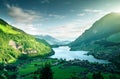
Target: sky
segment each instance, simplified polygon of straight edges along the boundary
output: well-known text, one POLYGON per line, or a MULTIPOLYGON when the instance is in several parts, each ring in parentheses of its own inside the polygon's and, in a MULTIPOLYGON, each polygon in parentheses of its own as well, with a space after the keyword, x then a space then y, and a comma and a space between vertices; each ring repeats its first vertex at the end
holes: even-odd
POLYGON ((105 15, 112 12, 120 12, 120 0, 0 0, 0 18, 6 21, 10 24, 32 35, 50 35, 60 40, 74 40, 82 34, 85 30, 90 28, 94 22, 98 20, 105 15))

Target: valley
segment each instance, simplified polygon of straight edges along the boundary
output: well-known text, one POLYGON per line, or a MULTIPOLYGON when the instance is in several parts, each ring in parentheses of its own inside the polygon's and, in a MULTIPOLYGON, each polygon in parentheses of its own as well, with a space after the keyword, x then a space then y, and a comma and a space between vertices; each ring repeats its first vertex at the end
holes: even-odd
POLYGON ((120 79, 120 9, 119 0, 0 0, 0 79, 120 79))
MULTIPOLYGON (((28 79, 32 79, 36 78, 39 79, 40 75, 40 70, 46 62, 51 64, 51 68, 53 72, 53 78, 56 79, 68 79, 72 78, 81 79, 87 78, 88 79, 92 79, 92 77, 93 73, 100 72, 101 72, 103 76, 105 79, 109 79, 112 75, 113 76, 118 79, 120 78, 119 74, 120 74, 119 68, 118 70, 115 65, 111 63, 104 60, 101 60, 92 58, 92 61, 91 59, 91 55, 90 57, 84 56, 86 52, 82 54, 84 55, 77 54, 77 56, 75 56, 71 55, 73 58, 69 57, 70 55, 68 54, 60 55, 59 52, 60 51, 66 53, 67 53, 70 48, 66 47, 61 47, 57 48, 53 48, 56 54, 58 52, 59 55, 57 56, 54 55, 50 57, 52 58, 46 57, 29 57, 26 55, 21 56, 16 62, 6 65, 5 67, 7 70, 8 77, 13 78, 28 79), (15 67, 15 69, 10 69, 10 67, 15 67), (61 56, 62 57, 57 57, 60 56, 61 56), (65 73, 67 74, 62 74, 65 73), (61 74, 62 76, 59 75, 61 74), (82 56, 82 60, 81 58, 82 56), (65 55, 67 56, 64 56, 65 55)), ((84 51, 72 51, 75 53, 81 52, 81 53, 84 51)), ((70 51, 69 52, 70 54, 70 51)))
MULTIPOLYGON (((93 39, 91 37, 93 36, 88 35, 87 34, 87 31, 89 35, 91 31, 91 27, 90 30, 85 31, 81 37, 76 40, 68 44, 60 42, 59 42, 57 46, 57 43, 53 44, 48 44, 49 40, 51 40, 52 41, 56 39, 54 38, 49 39, 48 36, 46 41, 46 39, 42 39, 35 36, 35 37, 26 33, 25 32, 14 27, 8 24, 8 23, 1 19, 0 22, 1 22, 0 27, 1 47, 2 48, 0 48, 2 52, 0 55, 1 56, 0 63, 1 61, 0 67, 1 65, 0 74, 1 72, 0 78, 9 78, 18 79, 16 78, 23 79, 39 79, 41 75, 40 75, 42 67, 48 62, 51 66, 52 71, 54 79, 74 79, 72 78, 79 79, 92 79, 94 74, 100 72, 99 75, 103 74, 102 75, 102 77, 106 79, 109 79, 113 77, 117 79, 119 79, 120 77, 118 74, 120 74, 119 63, 119 57, 117 60, 117 56, 119 56, 119 52, 117 55, 117 51, 119 51, 118 46, 119 48, 119 38, 115 38, 117 37, 115 36, 120 34, 114 34, 108 37, 109 38, 104 38, 104 34, 102 37, 97 37, 93 39), (116 49, 116 54, 111 53, 111 51, 115 51, 116 49), (83 39, 84 35, 87 35, 86 39, 83 39), (107 48, 103 46, 108 46, 107 48), (111 41, 113 40, 114 42, 111 41), (67 74, 62 74, 65 73, 67 74), (61 74, 62 76, 59 75, 61 74)), ((115 15, 113 14, 108 14, 108 16, 115 15)), ((95 28, 94 24, 93 26, 93 27, 95 28)), ((108 31, 110 30, 109 28, 108 31)))

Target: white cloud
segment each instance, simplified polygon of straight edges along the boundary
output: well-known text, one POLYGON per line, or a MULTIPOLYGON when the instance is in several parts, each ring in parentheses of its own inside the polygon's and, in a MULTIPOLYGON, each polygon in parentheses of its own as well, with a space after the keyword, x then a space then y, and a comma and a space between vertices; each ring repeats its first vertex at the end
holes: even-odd
POLYGON ((31 10, 25 10, 19 7, 15 6, 11 6, 8 4, 6 4, 7 8, 8 8, 9 12, 8 14, 13 18, 14 18, 15 21, 19 23, 27 23, 25 24, 31 23, 36 21, 40 18, 42 17, 40 16, 35 12, 31 10))
MULTIPOLYGON (((90 20, 93 20, 94 23, 97 19, 98 20, 105 15, 111 12, 109 11, 100 10, 94 9, 84 9, 84 12, 86 12, 86 14, 90 14, 94 15, 91 17, 94 18, 90 20)), ((91 16, 92 15, 90 15, 90 16, 91 16)))
MULTIPOLYGON (((71 22, 63 26, 58 26, 56 27, 48 29, 51 30, 53 29, 53 32, 52 30, 50 34, 54 35, 53 36, 58 38, 62 40, 69 39, 74 40, 75 39, 82 34, 85 30, 89 28, 88 24, 87 26, 85 26, 83 25, 82 27, 82 23, 80 23, 84 21, 79 21, 77 20, 73 22, 71 22)), ((86 22, 84 22, 84 23, 85 23, 86 22)))
POLYGON ((8 4, 6 4, 6 8, 7 7, 9 12, 8 13, 14 20, 15 21, 10 23, 14 26, 15 26, 20 29, 28 33, 33 34, 38 34, 38 30, 37 32, 38 29, 37 28, 42 25, 40 21, 41 21, 42 17, 43 16, 41 16, 34 11, 30 10, 23 9, 19 7, 15 6, 11 6, 8 4), (38 22, 39 20, 39 24, 38 22))
POLYGON ((87 29, 91 26, 91 22, 89 21, 85 21, 78 19, 76 20, 75 20, 71 22, 70 22, 67 24, 60 26, 62 25, 53 27, 48 27, 44 29, 44 27, 43 29, 41 25, 41 29, 37 29, 32 27, 28 28, 26 28, 30 30, 26 32, 33 34, 34 33, 35 34, 50 35, 57 38, 61 40, 73 40, 77 38, 79 36, 87 29))
POLYGON ((90 9, 86 9, 83 11, 93 13, 97 13, 104 12, 102 10, 90 9))
POLYGON ((114 12, 115 12, 115 10, 120 12, 119 8, 113 8, 110 10, 101 10, 97 9, 99 10, 95 9, 84 9, 83 11, 87 13, 91 13, 95 15, 103 15, 99 17, 101 17, 109 13, 114 12))
POLYGON ((89 21, 85 21, 80 19, 76 19, 78 20, 75 20, 64 25, 61 25, 53 27, 49 27, 43 28, 44 27, 40 24, 33 25, 32 23, 31 25, 29 24, 30 25, 20 24, 16 25, 15 23, 16 26, 21 26, 19 28, 30 34, 36 35, 36 34, 40 35, 38 34, 43 35, 50 35, 57 38, 61 40, 74 40, 79 36, 87 29, 91 26, 91 22, 89 21), (37 26, 40 28, 36 28, 37 26), (34 27, 35 25, 36 27, 34 27))
POLYGON ((53 14, 50 14, 47 16, 52 17, 58 19, 64 19, 65 17, 65 16, 53 14))
MULTIPOLYGON (((41 34, 48 35, 48 34, 60 39, 67 39, 76 37, 76 33, 78 32, 74 26, 78 24, 74 22, 74 23, 69 24, 62 26, 52 27, 48 27, 44 28, 41 23, 34 24, 33 22, 40 19, 41 16, 37 15, 37 13, 33 11, 29 10, 26 10, 16 6, 11 6, 7 4, 8 5, 6 5, 9 11, 9 15, 13 18, 14 18, 15 22, 12 23, 13 26, 17 26, 20 30, 21 29, 30 34, 35 34, 33 35, 37 34, 41 34), (74 37, 73 35, 74 33, 74 37), (68 35, 65 35, 66 34, 68 35)), ((58 19, 62 19, 66 17, 64 16, 52 14, 47 15, 50 17, 52 17, 58 19)))
MULTIPOLYGON (((39 21, 42 19, 40 15, 39 15, 35 12, 31 10, 26 10, 16 6, 11 6, 7 4, 8 5, 6 5, 9 10, 9 15, 14 18, 16 22, 13 23, 14 26, 16 26, 21 29, 30 34, 34 34, 35 36, 35 34, 50 35, 59 39, 64 40, 73 40, 75 39, 82 34, 85 30, 89 28, 93 22, 90 21, 92 20, 86 20, 76 19, 66 24, 52 27, 43 27, 41 23, 41 22, 35 24, 32 22, 39 21)), ((65 16, 54 14, 49 14, 48 16, 53 18, 60 19, 64 19, 65 17, 65 16)), ((79 16, 83 16, 86 14, 82 13, 84 14, 79 14, 79 16)))
POLYGON ((21 26, 19 28, 30 34, 36 35, 36 34, 40 35, 38 34, 43 35, 50 35, 57 38, 61 40, 74 40, 83 33, 86 29, 90 28, 90 27, 92 24, 92 22, 88 20, 89 21, 80 20, 82 19, 78 19, 76 20, 75 20, 64 25, 61 25, 53 27, 49 27, 43 28, 44 27, 40 24, 33 25, 33 24, 26 25, 24 24, 17 24, 19 25, 14 24, 17 26, 21 26), (40 28, 36 28, 37 26, 40 28), (35 25, 36 27, 34 27, 35 25))

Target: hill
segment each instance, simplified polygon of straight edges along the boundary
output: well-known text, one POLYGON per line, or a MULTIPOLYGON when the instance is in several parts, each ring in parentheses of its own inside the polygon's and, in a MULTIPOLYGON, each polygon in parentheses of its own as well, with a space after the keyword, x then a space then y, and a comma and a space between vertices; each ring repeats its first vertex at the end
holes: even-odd
MULTIPOLYGON (((87 30, 73 42, 70 44, 71 50, 86 50, 91 52, 88 52, 97 58, 107 59, 110 60, 114 58, 114 59, 119 57, 120 56, 120 52, 118 51, 120 51, 119 46, 120 48, 120 13, 111 13, 109 14, 108 14, 103 17, 99 20, 94 23, 91 28, 87 30)), ((116 59, 115 61, 117 61, 116 59)))
POLYGON ((61 41, 49 35, 35 35, 36 38, 45 40, 46 41, 51 45, 65 45, 71 42, 69 41, 61 41))
POLYGON ((15 60, 23 54, 26 54, 31 57, 34 56, 42 56, 49 55, 53 54, 53 51, 49 45, 43 44, 45 43, 40 40, 35 40, 37 39, 32 36, 19 29, 16 28, 10 25, 6 22, 4 20, 0 19, 0 62, 3 63, 7 63, 15 61, 15 60))

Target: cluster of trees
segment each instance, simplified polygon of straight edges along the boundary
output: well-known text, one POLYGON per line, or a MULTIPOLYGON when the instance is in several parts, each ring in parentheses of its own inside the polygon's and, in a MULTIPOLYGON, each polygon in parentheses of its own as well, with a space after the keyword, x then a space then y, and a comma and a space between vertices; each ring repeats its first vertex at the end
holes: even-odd
POLYGON ((103 74, 102 76, 101 72, 97 72, 99 73, 93 73, 93 77, 92 75, 93 79, 104 79, 103 74))
POLYGON ((46 63, 48 64, 44 64, 46 65, 40 70, 40 79, 53 79, 53 74, 50 64, 46 63))
POLYGON ((43 68, 38 68, 37 71, 34 72, 34 77, 32 78, 37 79, 53 79, 53 72, 51 68, 51 64, 49 63, 44 63, 46 64, 41 67, 43 68))
MULTIPOLYGON (((95 79, 105 79, 103 75, 102 76, 101 72, 96 72, 98 73, 93 73, 92 78, 95 79)), ((109 75, 109 79, 119 79, 116 75, 112 73, 113 74, 109 75)))
POLYGON ((11 65, 1 64, 0 62, 0 79, 16 79, 17 77, 17 73, 10 74, 9 72, 13 71, 11 72, 17 72, 18 69, 17 68, 15 65, 11 65))

